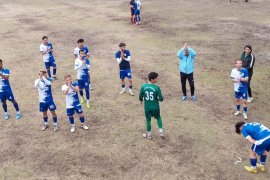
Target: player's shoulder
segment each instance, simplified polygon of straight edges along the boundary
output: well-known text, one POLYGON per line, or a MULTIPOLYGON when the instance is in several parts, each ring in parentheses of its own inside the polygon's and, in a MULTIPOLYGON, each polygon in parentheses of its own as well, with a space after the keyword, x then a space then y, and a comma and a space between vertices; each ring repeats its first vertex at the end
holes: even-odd
POLYGON ((7 73, 9 73, 10 72, 8 68, 4 68, 3 67, 2 72, 7 73))
POLYGON ((78 86, 78 83, 76 82, 72 82, 73 87, 74 86, 78 86))

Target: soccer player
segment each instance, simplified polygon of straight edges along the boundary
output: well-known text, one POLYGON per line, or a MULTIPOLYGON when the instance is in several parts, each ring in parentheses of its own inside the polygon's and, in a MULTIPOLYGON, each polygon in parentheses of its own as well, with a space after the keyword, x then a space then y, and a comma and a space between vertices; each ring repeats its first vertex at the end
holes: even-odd
POLYGON ((251 80, 253 73, 253 69, 255 62, 255 57, 252 53, 252 47, 250 45, 246 45, 244 48, 244 52, 243 52, 241 57, 242 63, 242 67, 247 69, 248 71, 248 75, 249 77, 248 82, 247 86, 248 84, 248 97, 247 102, 251 103, 253 99, 252 94, 251 88, 250 86, 251 80))
POLYGON ((18 104, 14 98, 11 87, 9 81, 9 77, 10 73, 9 69, 5 68, 3 68, 3 62, 0 58, 0 97, 2 104, 2 106, 4 110, 4 119, 7 120, 9 119, 9 115, 7 111, 7 107, 6 100, 8 100, 12 102, 16 110, 16 119, 20 119, 21 117, 21 113, 20 113, 18 104))
POLYGON ((121 94, 125 93, 125 78, 127 77, 129 81, 129 91, 130 95, 134 96, 134 94, 132 90, 132 78, 131 69, 130 65, 131 55, 129 50, 126 50, 126 44, 124 43, 120 43, 119 46, 120 50, 115 53, 115 57, 119 65, 120 71, 120 76, 122 88, 122 91, 119 93, 121 94))
POLYGON ((90 98, 89 83, 89 79, 88 72, 90 68, 90 64, 88 59, 86 57, 84 50, 80 50, 79 52, 79 56, 78 57, 75 61, 75 69, 77 72, 77 77, 79 89, 79 92, 81 96, 81 97, 80 101, 82 105, 84 102, 83 89, 85 89, 86 95, 87 105, 86 103, 88 110, 90 107, 90 98))
POLYGON ((134 5, 134 13, 136 21, 137 26, 139 24, 141 24, 140 9, 141 11, 141 2, 139 0, 135 0, 134 5))
POLYGON ((235 124, 236 131, 237 135, 242 133, 243 135, 252 145, 250 152, 250 162, 251 166, 245 166, 245 169, 249 172, 257 174, 257 166, 260 171, 265 172, 265 164, 267 156, 267 152, 269 152, 270 148, 270 130, 265 126, 256 122, 246 123, 242 121, 239 122, 235 124), (257 164, 257 155, 260 156, 260 164, 257 164))
POLYGON ((191 93, 191 97, 194 102, 195 100, 196 102, 197 98, 194 93, 195 93, 195 88, 193 75, 194 69, 194 58, 196 57, 196 53, 192 48, 188 47, 187 43, 185 43, 183 48, 181 48, 177 55, 180 61, 179 69, 180 71, 180 76, 182 88, 183 95, 181 99, 182 101, 186 101, 187 100, 186 85, 186 80, 190 81, 189 82, 191 93))
POLYGON ((48 116, 47 112, 49 108, 53 118, 54 128, 55 133, 58 129, 57 116, 55 110, 56 110, 56 106, 53 99, 51 88, 51 83, 52 85, 51 79, 47 77, 47 75, 46 71, 40 71, 39 73, 39 77, 35 82, 35 88, 37 88, 39 93, 40 111, 41 112, 43 112, 43 120, 44 124, 41 129, 42 131, 46 130, 49 126, 48 125, 48 116))
POLYGON ((48 42, 48 38, 47 36, 43 36, 42 39, 43 42, 40 46, 40 52, 43 56, 43 60, 45 64, 45 66, 47 70, 48 75, 51 79, 51 74, 50 67, 53 67, 53 76, 52 76, 55 80, 56 78, 56 66, 55 59, 53 55, 53 48, 52 43, 48 42))
POLYGON ((247 114, 247 91, 248 77, 248 73, 247 69, 243 68, 242 67, 242 61, 240 60, 236 60, 235 63, 235 67, 231 72, 231 78, 234 83, 234 87, 236 102, 236 107, 237 111, 233 114, 236 116, 240 115, 241 113, 240 109, 241 107, 241 99, 242 97, 243 109, 243 116, 246 121, 248 119, 247 114))
POLYGON ((74 117, 75 112, 79 115, 80 121, 83 129, 87 130, 89 126, 85 125, 85 120, 83 112, 81 105, 79 101, 79 98, 77 93, 79 90, 78 84, 73 82, 72 81, 71 75, 66 75, 65 74, 64 79, 66 83, 62 86, 62 90, 64 94, 65 96, 66 94, 66 109, 67 115, 69 118, 69 119, 71 126, 71 131, 72 133, 75 132, 75 128, 74 117))
MULTIPOLYGON (((90 53, 87 47, 85 46, 84 45, 84 39, 78 39, 77 44, 78 42, 78 48, 77 46, 74 50, 74 54, 75 58, 78 58, 79 54, 80 49, 81 50, 85 50, 84 51, 86 55, 86 57, 89 61, 90 64, 90 53)), ((90 71, 88 72, 89 80, 89 86, 90 90, 93 90, 92 85, 90 79, 91 81, 90 75, 90 71)))
POLYGON ((156 85, 158 76, 158 73, 154 72, 152 72, 148 74, 149 83, 143 85, 141 88, 139 96, 139 100, 141 101, 141 104, 143 100, 144 102, 144 106, 146 119, 146 123, 147 133, 142 135, 146 138, 151 139, 152 139, 151 128, 151 118, 153 117, 157 119, 159 129, 159 133, 160 137, 164 138, 165 137, 164 135, 162 121, 160 114, 160 112, 159 101, 163 101, 163 97, 159 86, 156 85))
POLYGON ((135 11, 134 8, 134 4, 135 0, 131 0, 130 3, 131 16, 130 21, 131 19, 131 23, 135 23, 135 19, 134 12, 135 11))

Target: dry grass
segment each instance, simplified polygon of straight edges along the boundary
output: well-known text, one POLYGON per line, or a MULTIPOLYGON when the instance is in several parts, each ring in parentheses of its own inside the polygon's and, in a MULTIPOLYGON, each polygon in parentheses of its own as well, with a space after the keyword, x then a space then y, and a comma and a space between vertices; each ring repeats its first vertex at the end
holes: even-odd
POLYGON ((89 3, 85 0, 76 1, 66 0, 53 1, 14 0, 10 1, 0 1, 0 35, 1 41, 0 56, 4 61, 4 66, 11 70, 10 81, 24 117, 19 121, 15 121, 13 108, 9 102, 9 110, 13 115, 9 121, 1 123, 0 155, 0 179, 202 179, 270 179, 269 168, 265 174, 248 175, 243 168, 244 164, 248 164, 248 145, 243 138, 234 133, 234 123, 242 118, 233 118, 233 91, 229 76, 234 60, 239 57, 245 44, 253 45, 256 58, 255 71, 252 83, 255 99, 249 109, 250 121, 259 121, 270 127, 269 118, 269 66, 270 20, 267 14, 270 7, 266 0, 247 3, 231 3, 219 0, 190 0, 144 1, 142 14, 144 23, 138 27, 131 26, 128 19, 129 13, 127 2, 123 0, 99 0, 89 3), (160 105, 167 137, 165 141, 158 138, 155 119, 153 121, 154 141, 146 141, 141 135, 145 130, 143 108, 135 97, 119 94, 118 67, 113 57, 120 41, 126 42, 132 54, 132 65, 134 73, 134 88, 137 96, 140 87, 149 71, 157 71, 160 75, 159 82, 166 100, 160 105), (95 89, 92 93, 92 107, 90 111, 84 108, 90 130, 86 131, 79 129, 72 135, 69 131, 69 127, 65 111, 65 104, 61 89, 63 75, 67 73, 75 74, 73 67, 73 49, 76 45, 76 40, 81 37, 86 40, 92 54, 92 76, 95 89), (38 111, 37 91, 32 87, 38 71, 44 66, 38 50, 41 37, 46 34, 55 46, 55 54, 58 65, 58 80, 53 83, 53 91, 61 128, 59 132, 53 133, 52 128, 45 132, 40 132, 41 115, 38 111), (182 46, 184 41, 188 41, 191 46, 197 51, 195 80, 199 101, 195 103, 191 102, 182 103, 178 100, 181 95, 176 53, 182 46), (237 156, 243 157, 243 164, 233 165, 237 156))

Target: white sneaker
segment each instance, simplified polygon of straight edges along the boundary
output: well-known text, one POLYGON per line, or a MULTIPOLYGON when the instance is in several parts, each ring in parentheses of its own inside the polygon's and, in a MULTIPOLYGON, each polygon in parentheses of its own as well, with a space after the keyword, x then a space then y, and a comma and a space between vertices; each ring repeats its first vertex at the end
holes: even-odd
POLYGON ((132 90, 133 89, 129 89, 129 94, 132 96, 134 96, 134 94, 132 90))
POLYGON ((247 102, 250 103, 252 102, 253 98, 254 97, 248 97, 247 102))
POLYGON ((237 116, 241 114, 241 112, 240 111, 236 111, 234 114, 234 116, 237 116))
POLYGON ((164 132, 159 132, 159 136, 164 139, 165 137, 164 132))
POLYGON ((58 131, 58 125, 54 125, 54 132, 58 131))
POLYGON ((9 115, 6 111, 4 114, 4 119, 7 120, 9 119, 9 115))
POLYGON ((246 121, 248 119, 247 114, 248 113, 243 113, 243 116, 246 121))
POLYGON ((74 133, 75 131, 75 126, 71 126, 71 133, 74 133))
POLYGON ((44 124, 41 128, 42 131, 45 131, 49 126, 44 124))
POLYGON ((151 140, 152 139, 152 135, 147 133, 145 133, 144 132, 143 137, 151 140))
POLYGON ((83 124, 82 127, 83 129, 88 130, 89 129, 87 125, 83 124))
POLYGON ((125 93, 125 90, 123 88, 122 91, 119 93, 121 94, 125 93))

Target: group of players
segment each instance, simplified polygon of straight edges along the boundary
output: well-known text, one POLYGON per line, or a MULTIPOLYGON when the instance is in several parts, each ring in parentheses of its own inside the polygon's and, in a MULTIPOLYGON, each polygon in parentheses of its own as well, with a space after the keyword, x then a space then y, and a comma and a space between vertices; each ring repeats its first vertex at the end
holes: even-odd
POLYGON ((141 2, 138 0, 130 0, 130 5, 131 15, 130 19, 131 23, 138 25, 142 24, 141 23, 141 18, 140 14, 141 8, 141 2))

